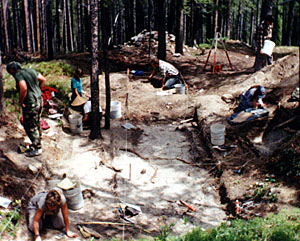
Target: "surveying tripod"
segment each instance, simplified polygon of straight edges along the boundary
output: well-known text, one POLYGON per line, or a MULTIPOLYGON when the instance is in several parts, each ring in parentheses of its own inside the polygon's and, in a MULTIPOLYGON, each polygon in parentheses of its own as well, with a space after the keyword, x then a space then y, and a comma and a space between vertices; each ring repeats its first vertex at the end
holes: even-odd
POLYGON ((216 59, 216 55, 218 42, 219 40, 222 44, 226 54, 228 60, 230 65, 231 70, 233 70, 233 68, 227 51, 223 40, 221 39, 221 35, 218 31, 217 33, 216 31, 214 39, 210 48, 208 56, 206 60, 206 62, 204 66, 203 71, 204 72, 208 62, 213 46, 214 46, 214 56, 212 72, 213 73, 217 72, 216 59))

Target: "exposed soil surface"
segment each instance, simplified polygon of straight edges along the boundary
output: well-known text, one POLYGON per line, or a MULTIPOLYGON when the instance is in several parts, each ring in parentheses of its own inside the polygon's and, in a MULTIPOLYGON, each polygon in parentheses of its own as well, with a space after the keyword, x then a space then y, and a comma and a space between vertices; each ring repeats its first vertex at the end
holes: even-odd
MULTIPOLYGON (((126 68, 143 70, 149 74, 151 69, 141 49, 127 46, 111 52, 111 68, 117 71, 110 74, 112 100, 119 100, 122 104, 122 118, 111 121, 111 130, 102 130, 103 139, 91 141, 88 137, 90 130, 84 130, 79 136, 70 133, 67 121, 60 122, 45 118, 51 128, 43 133, 43 155, 35 158, 29 158, 17 153, 17 145, 27 139, 22 127, 14 118, 3 117, 0 122, 1 176, 1 184, 0 195, 12 199, 19 199, 23 197, 23 214, 30 198, 37 192, 54 187, 66 175, 72 180, 80 182, 84 195, 84 207, 77 211, 70 211, 71 228, 79 233, 76 225, 86 222, 106 222, 106 224, 93 224, 85 225, 101 233, 103 240, 115 237, 126 240, 140 237, 158 235, 162 226, 174 224, 173 230, 175 234, 183 234, 197 225, 204 228, 215 227, 224 221, 237 215, 246 219, 258 216, 264 216, 271 212, 277 212, 283 208, 299 206, 299 180, 292 181, 271 175, 276 173, 268 159, 276 150, 284 147, 286 138, 294 135, 294 143, 298 143, 299 135, 297 119, 283 126, 277 126, 294 116, 298 102, 288 102, 289 97, 299 82, 299 51, 288 50, 289 55, 277 51, 275 64, 253 74, 254 57, 252 50, 238 43, 232 42, 228 47, 230 59, 234 67, 231 71, 224 51, 219 49, 217 53, 217 62, 222 65, 222 72, 213 74, 210 72, 212 56, 205 72, 202 71, 209 51, 201 56, 199 50, 187 48, 184 56, 173 57, 169 46, 167 59, 181 70, 189 88, 185 95, 176 94, 175 90, 163 91, 147 81, 147 73, 143 76, 127 76, 125 72, 126 68), (270 112, 269 116, 244 124, 235 126, 229 125, 226 120, 233 112, 240 94, 251 86, 259 84, 265 86, 267 90, 266 104, 270 112), (232 147, 224 151, 214 149, 210 141, 210 125, 216 121, 226 125, 226 145, 232 147), (134 226, 120 218, 118 211, 121 201, 140 206, 143 212, 133 218, 134 226), (275 202, 264 199, 257 201, 252 191, 262 183, 279 199, 275 202), (240 213, 236 213, 235 200, 245 205, 240 213), (121 126, 129 122, 136 127, 130 130, 121 126), (228 102, 224 102, 224 94, 232 94, 228 102), (194 211, 183 205, 180 200, 191 205, 194 211), (129 58, 126 64, 121 59, 125 55, 129 58)), ((79 64, 88 71, 88 54, 74 54, 65 59, 75 66, 79 64)), ((32 240, 24 218, 17 233, 17 240, 32 240)), ((53 240, 53 236, 66 240, 59 231, 49 230, 42 235, 43 240, 53 240)), ((105 92, 104 77, 100 75, 100 104, 105 110, 105 92)), ((89 77, 83 77, 84 88, 89 93, 89 77)), ((77 240, 85 240, 81 235, 77 240)))

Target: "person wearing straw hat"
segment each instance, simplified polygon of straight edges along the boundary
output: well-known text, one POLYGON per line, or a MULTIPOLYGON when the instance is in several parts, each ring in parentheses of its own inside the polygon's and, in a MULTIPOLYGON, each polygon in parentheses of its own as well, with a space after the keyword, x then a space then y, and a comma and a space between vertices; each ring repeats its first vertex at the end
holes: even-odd
POLYGON ((22 109, 23 117, 23 125, 26 133, 32 143, 26 151, 25 155, 29 157, 37 156, 42 154, 41 135, 42 134, 41 129, 40 122, 42 113, 43 103, 42 92, 41 90, 45 85, 46 80, 44 76, 33 69, 29 68, 23 69, 20 63, 12 61, 8 64, 6 68, 8 73, 12 75, 16 81, 16 87, 19 93, 19 103, 22 109))
POLYGON ((270 40, 272 37, 272 31, 274 20, 273 16, 269 14, 266 17, 257 28, 256 35, 255 33, 256 49, 256 57, 254 66, 255 68, 255 72, 268 65, 272 65, 273 60, 272 56, 267 55, 261 52, 265 40, 270 40))
MULTIPOLYGON (((91 116, 92 110, 92 106, 91 101, 92 100, 83 98, 84 97, 77 96, 73 102, 72 102, 71 106, 82 113, 83 117, 82 121, 84 126, 91 126, 92 124, 92 114, 91 116)), ((102 109, 99 105, 100 121, 102 118, 102 109)))
POLYGON ((41 241, 40 231, 46 227, 57 229, 61 229, 65 228, 65 233, 68 237, 73 238, 78 237, 78 235, 69 230, 69 226, 68 209, 66 199, 61 190, 59 189, 53 189, 47 192, 41 192, 35 195, 30 201, 27 208, 28 214, 28 229, 33 233, 35 237, 34 241, 41 241))
POLYGON ((83 71, 79 68, 78 67, 75 71, 74 77, 71 80, 71 88, 72 92, 71 101, 72 102, 74 101, 76 97, 81 96, 82 96, 82 87, 83 89, 81 78, 83 75, 83 71))

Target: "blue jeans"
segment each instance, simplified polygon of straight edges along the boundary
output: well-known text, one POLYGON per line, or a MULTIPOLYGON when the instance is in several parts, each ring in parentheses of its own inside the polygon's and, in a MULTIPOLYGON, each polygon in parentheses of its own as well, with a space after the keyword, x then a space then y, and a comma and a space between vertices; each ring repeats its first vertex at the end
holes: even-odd
POLYGON ((181 83, 180 77, 179 73, 177 76, 173 76, 167 79, 164 85, 164 89, 168 89, 175 88, 175 84, 181 83))

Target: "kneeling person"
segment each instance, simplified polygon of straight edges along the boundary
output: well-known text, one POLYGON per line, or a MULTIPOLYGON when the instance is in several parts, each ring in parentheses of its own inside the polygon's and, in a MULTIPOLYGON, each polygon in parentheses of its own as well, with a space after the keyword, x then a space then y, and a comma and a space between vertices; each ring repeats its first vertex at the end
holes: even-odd
POLYGON ((162 87, 164 90, 168 89, 175 88, 175 84, 178 84, 183 82, 181 79, 180 72, 171 64, 165 61, 161 60, 155 57, 152 57, 151 60, 151 64, 154 69, 148 79, 151 79, 154 75, 156 72, 157 68, 158 68, 163 78, 162 79, 162 87))
MULTIPOLYGON (((82 119, 84 127, 85 126, 91 126, 92 124, 92 107, 91 100, 88 100, 83 106, 83 119, 82 119)), ((100 120, 101 122, 102 116, 102 110, 100 106, 99 105, 100 120)))
POLYGON ((65 228, 65 232, 68 237, 73 238, 79 236, 71 231, 70 231, 69 227, 68 210, 65 196, 58 190, 54 189, 47 192, 42 192, 35 195, 30 201, 28 206, 29 230, 34 233, 35 237, 35 241, 39 241, 42 240, 40 236, 40 232, 44 227, 48 227, 56 229, 61 229, 65 228))

